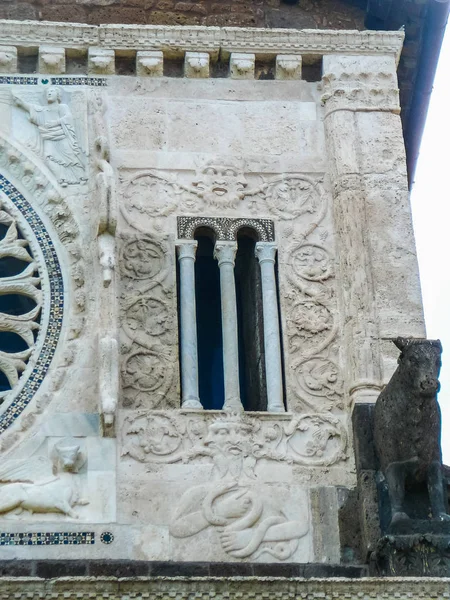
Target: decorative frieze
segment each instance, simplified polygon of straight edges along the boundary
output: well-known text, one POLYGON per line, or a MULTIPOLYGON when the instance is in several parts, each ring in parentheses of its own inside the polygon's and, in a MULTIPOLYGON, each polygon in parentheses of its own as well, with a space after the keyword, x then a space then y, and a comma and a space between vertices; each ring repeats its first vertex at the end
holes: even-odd
MULTIPOLYGON (((343 598, 350 600, 423 600, 447 598, 449 593, 449 581, 445 578, 428 578, 400 577, 394 578, 334 577, 316 578, 310 576, 315 571, 307 567, 300 567, 299 572, 305 572, 308 577, 280 577, 263 575, 231 576, 215 576, 216 570, 212 571, 211 575, 191 576, 187 570, 185 576, 173 577, 164 576, 144 577, 73 577, 55 578, 50 580, 42 578, 2 578, 2 597, 7 600, 19 597, 29 597, 36 596, 45 600, 73 597, 85 599, 96 598, 104 598, 108 600, 125 600, 130 597, 146 596, 187 600, 194 596, 202 600, 213 598, 220 600, 239 595, 243 600, 264 600, 269 593, 283 600, 287 600, 292 597, 300 597, 309 600, 320 600, 324 598, 343 598)), ((321 572, 327 569, 327 565, 321 565, 321 572)), ((198 563, 194 568, 198 571, 198 563)), ((247 573, 253 572, 248 568, 247 573)))
POLYGON ((233 219, 209 217, 177 217, 178 238, 183 239, 192 239, 197 228, 202 227, 207 227, 213 229, 219 241, 235 241, 239 229, 246 227, 253 229, 258 233, 259 241, 264 242, 274 242, 274 226, 273 221, 266 219, 233 219))
POLYGON ((79 49, 94 46, 109 49, 161 50, 170 57, 182 55, 185 51, 196 52, 201 51, 217 57, 220 51, 227 53, 236 52, 249 52, 255 54, 303 54, 390 55, 399 60, 404 37, 404 33, 400 31, 347 31, 276 29, 217 27, 196 27, 188 26, 178 27, 151 25, 103 25, 97 26, 77 24, 5 20, 1 22, 0 45, 38 46, 43 43, 57 46, 79 49))

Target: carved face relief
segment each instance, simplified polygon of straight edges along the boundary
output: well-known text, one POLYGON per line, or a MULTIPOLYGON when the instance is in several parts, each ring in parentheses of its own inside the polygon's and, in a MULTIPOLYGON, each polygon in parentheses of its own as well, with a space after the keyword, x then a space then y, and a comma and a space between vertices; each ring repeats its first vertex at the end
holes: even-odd
POLYGON ((248 184, 245 178, 243 171, 234 166, 218 165, 213 163, 209 163, 203 168, 197 172, 196 179, 193 184, 196 188, 198 196, 204 199, 206 203, 218 207, 236 207, 243 198, 248 184))

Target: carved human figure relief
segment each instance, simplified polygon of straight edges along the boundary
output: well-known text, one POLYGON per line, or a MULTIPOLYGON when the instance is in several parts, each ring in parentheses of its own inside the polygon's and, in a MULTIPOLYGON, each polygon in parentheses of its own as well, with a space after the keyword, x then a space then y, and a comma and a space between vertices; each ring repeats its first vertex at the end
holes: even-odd
POLYGON ((210 527, 215 528, 223 551, 234 558, 249 558, 255 559, 266 553, 280 560, 286 560, 296 551, 299 541, 309 530, 308 516, 304 515, 301 521, 289 520, 282 508, 271 501, 257 490, 252 488, 251 483, 255 478, 254 470, 257 460, 252 451, 252 434, 254 425, 237 415, 226 415, 215 420, 209 425, 207 435, 203 442, 205 454, 210 456, 213 463, 212 482, 192 487, 183 494, 175 510, 170 527, 170 534, 177 538, 191 537, 210 527))
POLYGON ((46 89, 45 103, 40 104, 28 102, 13 92, 13 100, 15 105, 28 113, 29 120, 37 129, 37 135, 33 150, 39 155, 54 174, 59 184, 63 187, 82 183, 87 180, 84 163, 84 156, 78 140, 71 111, 67 104, 62 103, 62 94, 61 89, 53 86, 46 89))
POLYGON ((89 502, 82 498, 76 482, 76 477, 79 470, 85 463, 86 457, 78 445, 63 440, 55 445, 49 457, 43 456, 22 460, 10 460, 3 463, 0 469, 0 513, 8 513, 26 511, 32 513, 61 513, 66 516, 77 519, 78 515, 75 509, 75 505, 85 505, 89 502))

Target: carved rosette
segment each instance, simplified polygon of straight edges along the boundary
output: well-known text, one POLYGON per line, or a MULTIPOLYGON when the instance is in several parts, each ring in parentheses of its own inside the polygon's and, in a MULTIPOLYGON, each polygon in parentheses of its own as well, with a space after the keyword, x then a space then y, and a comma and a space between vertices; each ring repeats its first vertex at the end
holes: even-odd
POLYGON ((179 398, 173 389, 177 367, 177 325, 176 300, 174 292, 174 266, 171 261, 171 254, 166 240, 158 239, 148 236, 124 235, 120 240, 120 263, 121 284, 120 307, 121 341, 122 364, 121 368, 123 396, 122 401, 123 407, 169 408, 179 406, 179 398))

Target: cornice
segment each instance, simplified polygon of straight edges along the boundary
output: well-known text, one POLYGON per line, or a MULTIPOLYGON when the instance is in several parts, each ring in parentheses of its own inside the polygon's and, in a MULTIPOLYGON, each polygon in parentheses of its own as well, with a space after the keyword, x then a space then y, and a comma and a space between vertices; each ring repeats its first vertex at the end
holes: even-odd
POLYGON ((28 21, 0 20, 0 45, 10 46, 33 47, 50 44, 74 50, 82 50, 91 47, 118 50, 161 50, 167 55, 181 55, 187 51, 205 51, 216 57, 220 53, 226 55, 232 52, 251 52, 259 56, 291 53, 320 55, 337 53, 341 54, 394 55, 397 61, 401 52, 404 36, 402 31, 388 32, 369 31, 307 30, 189 26, 121 25, 106 25, 94 26, 81 24, 28 21))
POLYGON ((66 577, 49 580, 38 578, 17 577, 19 578, 0 578, 0 598, 6 600, 10 598, 37 596, 42 599, 75 598, 97 598, 116 600, 133 597, 152 598, 176 598, 180 600, 187 598, 231 598, 237 596, 243 600, 273 597, 284 599, 299 597, 311 600, 327 598, 386 600, 393 598, 400 600, 426 600, 448 598, 450 590, 450 578, 363 578, 359 579, 337 578, 327 578, 313 579, 273 577, 140 577, 126 578, 104 577, 66 577))

